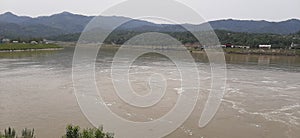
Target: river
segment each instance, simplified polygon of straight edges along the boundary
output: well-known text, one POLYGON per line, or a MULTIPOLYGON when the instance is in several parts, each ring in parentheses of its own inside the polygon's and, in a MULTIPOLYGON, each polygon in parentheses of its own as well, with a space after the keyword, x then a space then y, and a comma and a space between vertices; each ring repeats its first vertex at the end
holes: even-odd
MULTIPOLYGON (((191 115, 183 125, 166 137, 229 138, 238 137, 251 138, 255 137, 274 138, 280 138, 284 137, 295 138, 300 137, 300 57, 275 56, 253 55, 226 55, 227 69, 227 82, 226 91, 220 107, 216 115, 206 127, 202 128, 198 128, 198 123, 204 103, 209 91, 210 73, 210 69, 207 58, 202 54, 193 54, 199 69, 201 84, 199 100, 195 108, 191 115)), ((60 137, 64 134, 66 125, 71 124, 79 125, 83 128, 92 127, 79 108, 73 89, 72 78, 72 60, 74 51, 74 47, 65 47, 64 50, 54 51, 42 51, 7 53, 0 53, 0 130, 3 130, 9 126, 13 127, 20 131, 23 128, 34 128, 38 138, 49 138, 60 137)), ((144 82, 143 78, 147 77, 149 71, 154 72, 159 72, 165 74, 168 80, 167 94, 158 105, 149 109, 136 109, 123 104, 115 98, 113 86, 109 84, 110 80, 109 65, 112 56, 116 49, 110 48, 104 50, 99 54, 96 66, 96 80, 98 86, 105 90, 104 94, 110 106, 111 110, 115 112, 120 116, 129 120, 149 121, 160 117, 169 111, 175 104, 177 97, 180 93, 180 89, 177 77, 178 73, 174 68, 174 64, 164 57, 150 55, 146 55, 138 59, 132 66, 132 87, 143 95, 147 93, 147 87, 144 82)))

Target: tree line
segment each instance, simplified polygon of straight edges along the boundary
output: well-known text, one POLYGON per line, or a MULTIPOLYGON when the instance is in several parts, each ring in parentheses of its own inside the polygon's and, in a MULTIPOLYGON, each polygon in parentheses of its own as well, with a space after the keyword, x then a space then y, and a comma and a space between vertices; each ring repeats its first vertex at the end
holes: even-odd
MULTIPOLYGON (((215 32, 219 39, 220 43, 224 45, 227 44, 246 46, 250 46, 251 48, 255 48, 259 46, 257 45, 263 44, 267 44, 272 45, 272 48, 284 48, 288 47, 293 43, 300 44, 300 31, 297 33, 288 35, 270 34, 259 34, 249 33, 233 32, 221 30, 215 30, 215 32)), ((127 41, 133 37, 143 33, 145 33, 146 32, 138 31, 126 31, 116 30, 109 35, 104 42, 104 43, 109 44, 116 44, 120 45, 125 43, 127 41)), ((194 37, 195 36, 191 33, 186 31, 184 32, 160 32, 163 33, 168 34, 173 37, 179 41, 183 44, 191 43, 195 43, 199 41, 194 37)), ((80 35, 80 33, 76 33, 78 34, 71 34, 58 36, 48 38, 50 39, 58 41, 77 41, 80 35)))

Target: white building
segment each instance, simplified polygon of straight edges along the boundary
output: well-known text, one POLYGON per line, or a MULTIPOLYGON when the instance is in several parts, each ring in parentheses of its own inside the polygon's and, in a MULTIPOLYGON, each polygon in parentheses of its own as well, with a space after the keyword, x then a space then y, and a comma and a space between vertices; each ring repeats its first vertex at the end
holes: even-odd
POLYGON ((291 47, 290 45, 290 49, 300 49, 300 44, 296 44, 292 42, 291 47))
POLYGON ((248 49, 250 49, 250 46, 239 46, 237 45, 233 47, 237 48, 248 49))
POLYGON ((259 48, 271 49, 272 46, 270 45, 259 45, 259 48))
POLYGON ((32 44, 38 44, 38 42, 34 41, 29 42, 32 44))
POLYGON ((3 40, 2 38, 2 43, 9 43, 10 41, 10 39, 4 38, 3 40))

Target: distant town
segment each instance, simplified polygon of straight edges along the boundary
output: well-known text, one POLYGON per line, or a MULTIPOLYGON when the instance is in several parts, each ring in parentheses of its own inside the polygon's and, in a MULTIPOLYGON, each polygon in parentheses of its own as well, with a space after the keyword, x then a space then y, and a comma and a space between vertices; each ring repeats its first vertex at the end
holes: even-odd
POLYGON ((33 44, 46 44, 53 43, 53 41, 50 41, 46 39, 25 39, 27 40, 15 39, 3 38, 0 43, 5 44, 11 43, 18 44, 16 43, 28 44, 26 43, 33 44))
POLYGON ((53 50, 62 49, 63 47, 56 44, 52 41, 51 41, 44 39, 11 39, 5 38, 1 40, 0 45, 0 51, 2 52, 6 52, 23 51, 41 50, 53 50))

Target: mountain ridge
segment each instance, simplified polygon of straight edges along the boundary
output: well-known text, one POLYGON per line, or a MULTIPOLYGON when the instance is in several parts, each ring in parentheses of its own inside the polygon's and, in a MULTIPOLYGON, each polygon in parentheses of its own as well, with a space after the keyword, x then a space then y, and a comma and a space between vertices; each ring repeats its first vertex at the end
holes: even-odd
MULTIPOLYGON (((101 16, 104 25, 103 28, 108 28, 116 22, 120 22, 130 20, 117 29, 128 31, 147 31, 170 32, 182 32, 187 30, 182 26, 186 26, 192 30, 197 31, 202 31, 206 29, 206 25, 210 24, 214 30, 223 30, 235 32, 256 33, 262 33, 279 34, 283 35, 296 33, 300 31, 300 19, 291 19, 283 21, 277 22, 272 22, 264 20, 244 20, 226 19, 211 21, 205 23, 199 24, 157 24, 152 22, 141 20, 132 19, 127 17, 119 16, 101 16)), ((48 16, 31 17, 27 16, 20 16, 16 15, 11 12, 7 12, 3 14, 0 14, 0 36, 5 37, 45 37, 76 33, 82 32, 85 27, 95 16, 90 16, 75 14, 68 12, 64 11, 64 12, 55 14, 48 16)))

